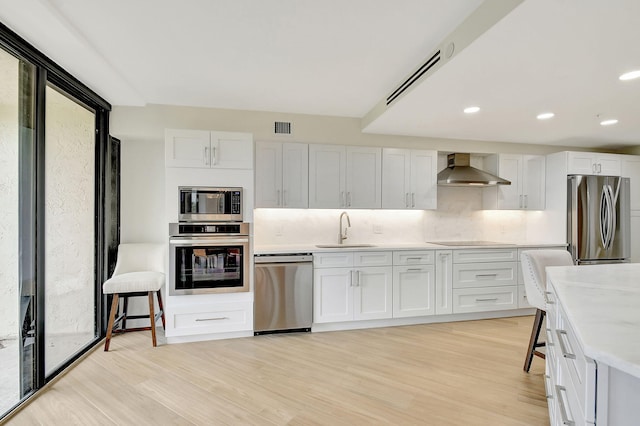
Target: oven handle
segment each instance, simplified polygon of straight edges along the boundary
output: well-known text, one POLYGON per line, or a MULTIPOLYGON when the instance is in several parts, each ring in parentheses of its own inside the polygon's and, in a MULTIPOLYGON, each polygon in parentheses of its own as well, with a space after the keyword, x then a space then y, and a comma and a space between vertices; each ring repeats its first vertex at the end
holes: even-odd
POLYGON ((233 243, 248 243, 250 239, 246 238, 221 238, 217 239, 213 238, 173 238, 169 240, 170 245, 190 246, 211 245, 221 246, 226 245, 233 243))

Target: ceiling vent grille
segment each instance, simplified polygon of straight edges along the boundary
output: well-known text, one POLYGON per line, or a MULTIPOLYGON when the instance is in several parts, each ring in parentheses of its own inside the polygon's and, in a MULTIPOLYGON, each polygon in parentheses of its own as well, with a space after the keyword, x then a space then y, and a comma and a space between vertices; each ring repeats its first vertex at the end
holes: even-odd
POLYGON ((283 122, 277 121, 275 122, 274 123, 274 132, 275 134, 284 135, 291 135, 291 129, 292 131, 291 122, 283 122))
POLYGON ((387 97, 386 101, 386 105, 389 105, 403 93, 412 85, 419 79, 436 64, 440 61, 440 49, 434 55, 423 64, 409 77, 397 88, 387 97))

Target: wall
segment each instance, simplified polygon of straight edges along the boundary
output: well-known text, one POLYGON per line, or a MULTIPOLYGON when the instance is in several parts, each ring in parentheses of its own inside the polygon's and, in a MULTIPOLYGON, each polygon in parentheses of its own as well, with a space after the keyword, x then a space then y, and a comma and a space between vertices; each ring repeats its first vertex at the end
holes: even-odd
MULTIPOLYGON (((543 154, 573 148, 520 144, 365 134, 360 131, 360 119, 267 112, 240 111, 205 108, 151 105, 144 107, 114 107, 111 116, 111 134, 122 140, 122 241, 166 241, 167 225, 160 218, 165 216, 160 210, 164 201, 161 187, 165 179, 163 165, 165 128, 174 128, 248 132, 253 133, 255 140, 289 140, 298 142, 432 149, 444 152, 503 153, 520 153, 543 154), (273 121, 291 121, 293 130, 293 137, 273 135, 273 121)), ((494 240, 527 240, 526 223, 531 214, 523 212, 481 212, 481 192, 470 188, 439 188, 438 210, 422 212, 413 217, 414 212, 386 213, 382 211, 352 211, 354 223, 351 238, 382 240, 411 238, 422 239, 480 238, 494 240), (374 222, 382 226, 383 234, 374 234, 371 229, 374 222)), ((306 239, 309 232, 321 234, 330 243, 336 238, 338 212, 321 210, 315 211, 297 210, 278 218, 269 212, 257 212, 255 232, 256 243, 306 239), (280 221, 292 230, 277 237, 274 230, 280 221), (309 219, 316 225, 315 231, 310 231, 309 219)))

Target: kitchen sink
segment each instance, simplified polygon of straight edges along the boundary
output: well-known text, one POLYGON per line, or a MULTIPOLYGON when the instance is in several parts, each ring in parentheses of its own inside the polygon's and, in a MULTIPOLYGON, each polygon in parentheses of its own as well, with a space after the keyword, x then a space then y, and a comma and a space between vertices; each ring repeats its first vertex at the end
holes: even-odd
POLYGON ((375 247, 375 245, 371 244, 317 244, 316 247, 321 248, 354 248, 375 247))

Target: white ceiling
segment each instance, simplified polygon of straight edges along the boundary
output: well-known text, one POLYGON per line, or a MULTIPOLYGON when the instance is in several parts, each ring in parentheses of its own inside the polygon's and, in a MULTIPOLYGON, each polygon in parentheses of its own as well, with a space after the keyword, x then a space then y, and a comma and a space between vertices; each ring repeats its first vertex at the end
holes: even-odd
MULTIPOLYGON (((482 4, 505 0, 184 0, 117 0, 97 2, 82 0, 0 0, 0 20, 115 105, 167 104, 354 117, 364 117, 439 46, 442 41, 482 4)), ((633 0, 527 0, 453 57, 371 121, 363 124, 365 132, 451 138, 612 148, 627 145, 640 145, 640 81, 618 82, 620 73, 640 67, 640 2, 633 0), (601 127, 597 115, 619 118, 616 126, 601 127), (534 116, 547 110, 557 113, 553 119, 541 123, 534 116), (482 107, 480 112, 469 117, 461 109, 472 104, 482 107)))

